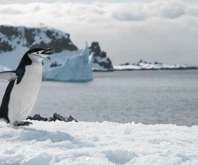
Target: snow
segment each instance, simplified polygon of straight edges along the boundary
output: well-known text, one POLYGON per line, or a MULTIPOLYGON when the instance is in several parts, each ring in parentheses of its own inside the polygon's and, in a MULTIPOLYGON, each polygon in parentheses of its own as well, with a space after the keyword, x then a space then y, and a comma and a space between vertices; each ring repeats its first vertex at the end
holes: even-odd
POLYGON ((35 43, 34 41, 33 45, 39 43, 43 41, 46 43, 52 42, 51 41, 51 39, 46 35, 46 31, 49 30, 51 30, 56 32, 54 35, 54 33, 51 35, 57 39, 64 38, 68 38, 68 34, 59 30, 51 28, 52 27, 44 27, 46 26, 42 27, 43 26, 39 27, 40 26, 34 28, 39 28, 39 32, 38 29, 34 32, 36 33, 35 35, 35 39, 34 37, 35 43))
MULTIPOLYGON (((87 43, 86 46, 84 50, 79 52, 79 54, 76 54, 72 56, 67 56, 69 57, 62 59, 64 62, 60 65, 62 66, 53 67, 48 66, 50 65, 44 65, 43 74, 44 80, 64 81, 86 81, 93 80, 92 63, 92 59, 93 58, 89 57, 89 49, 87 43)), ((62 62, 60 61, 57 63, 59 64, 62 62)))
POLYGON ((107 71, 109 70, 105 68, 97 63, 93 63, 92 66, 93 71, 107 71))
POLYGON ((38 30, 34 32, 36 33, 34 39, 34 43, 31 45, 34 45, 40 43, 44 41, 46 43, 50 43, 51 41, 51 39, 45 34, 47 33, 42 32, 38 32, 38 30))
POLYGON ((33 126, 16 128, 0 122, 0 139, 1 143, 0 158, 0 165, 7 165, 15 164, 26 165, 64 165, 68 164, 73 165, 121 165, 119 164, 128 165, 134 164, 137 165, 198 165, 198 153, 197 149, 198 145, 198 126, 186 127, 187 126, 165 125, 147 125, 131 123, 122 124, 109 122, 97 123, 99 122, 74 122, 68 123, 59 121, 53 122, 45 122, 33 121, 33 126))
POLYGON ((143 69, 139 66, 133 65, 115 65, 114 68, 114 70, 128 70, 129 69, 134 70, 138 70, 143 69))
POLYGON ((101 58, 100 56, 96 56, 95 58, 97 62, 101 63, 102 62, 108 63, 107 57, 101 58))
POLYGON ((95 71, 113 71, 113 68, 106 68, 103 66, 99 64, 103 62, 108 64, 109 62, 107 57, 102 58, 98 56, 96 56, 94 57, 97 62, 92 63, 92 70, 95 71))

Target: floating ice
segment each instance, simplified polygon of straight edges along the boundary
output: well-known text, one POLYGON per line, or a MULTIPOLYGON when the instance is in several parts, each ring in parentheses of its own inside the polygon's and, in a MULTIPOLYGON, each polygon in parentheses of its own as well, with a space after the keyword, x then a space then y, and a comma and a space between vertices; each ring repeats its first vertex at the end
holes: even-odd
POLYGON ((89 81, 93 79, 92 64, 92 58, 93 57, 89 56, 89 49, 87 45, 86 45, 85 49, 77 54, 70 56, 66 58, 62 58, 63 62, 56 63, 57 66, 53 67, 51 67, 44 65, 43 74, 43 79, 45 80, 64 81, 89 81))

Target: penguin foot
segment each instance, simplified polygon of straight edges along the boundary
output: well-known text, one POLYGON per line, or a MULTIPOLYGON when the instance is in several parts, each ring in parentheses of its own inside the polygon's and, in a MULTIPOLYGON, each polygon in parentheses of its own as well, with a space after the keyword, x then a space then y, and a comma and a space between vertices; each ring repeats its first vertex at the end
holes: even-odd
POLYGON ((30 126, 28 125, 32 124, 32 122, 24 121, 16 121, 16 123, 15 121, 13 125, 16 126, 30 126))

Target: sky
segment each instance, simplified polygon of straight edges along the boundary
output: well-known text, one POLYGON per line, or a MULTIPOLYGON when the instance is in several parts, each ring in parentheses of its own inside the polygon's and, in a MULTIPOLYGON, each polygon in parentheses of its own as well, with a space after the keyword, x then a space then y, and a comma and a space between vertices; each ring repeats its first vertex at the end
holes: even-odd
POLYGON ((118 64, 128 62, 136 62, 142 59, 153 62, 156 61, 173 64, 175 63, 184 64, 198 64, 198 1, 196 0, 102 0, 98 1, 84 0, 61 0, 57 1, 53 0, 45 0, 41 1, 29 0, 10 0, 8 1, 0 0, 0 16, 1 24, 12 25, 16 26, 18 25, 33 26, 44 25, 62 30, 70 34, 72 40, 79 48, 83 48, 85 46, 85 42, 91 43, 93 41, 97 41, 100 43, 101 49, 107 52, 107 54, 112 60, 114 64, 118 64))

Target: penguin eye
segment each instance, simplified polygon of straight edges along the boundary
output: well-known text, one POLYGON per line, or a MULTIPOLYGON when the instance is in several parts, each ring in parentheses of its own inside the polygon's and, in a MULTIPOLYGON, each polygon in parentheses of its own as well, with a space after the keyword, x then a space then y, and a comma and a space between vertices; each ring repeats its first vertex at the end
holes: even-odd
POLYGON ((39 52, 36 53, 39 54, 39 52))

